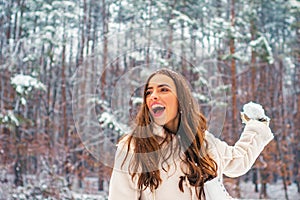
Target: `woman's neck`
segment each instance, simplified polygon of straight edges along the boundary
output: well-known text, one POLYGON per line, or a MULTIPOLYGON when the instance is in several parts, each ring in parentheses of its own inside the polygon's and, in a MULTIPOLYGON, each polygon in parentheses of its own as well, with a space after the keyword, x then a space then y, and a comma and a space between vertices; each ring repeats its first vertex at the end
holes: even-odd
POLYGON ((166 134, 164 130, 163 126, 161 126, 155 123, 153 123, 153 134, 160 137, 165 138, 166 134))

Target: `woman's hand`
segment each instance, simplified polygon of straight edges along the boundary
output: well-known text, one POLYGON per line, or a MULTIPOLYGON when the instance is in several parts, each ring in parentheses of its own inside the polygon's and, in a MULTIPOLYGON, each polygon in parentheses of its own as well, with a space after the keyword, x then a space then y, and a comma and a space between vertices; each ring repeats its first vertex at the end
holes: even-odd
POLYGON ((255 120, 260 121, 264 123, 268 126, 269 126, 270 119, 269 117, 265 115, 265 112, 262 106, 259 104, 251 102, 249 102, 243 106, 243 110, 241 113, 241 117, 242 123, 246 124, 249 120, 255 120))

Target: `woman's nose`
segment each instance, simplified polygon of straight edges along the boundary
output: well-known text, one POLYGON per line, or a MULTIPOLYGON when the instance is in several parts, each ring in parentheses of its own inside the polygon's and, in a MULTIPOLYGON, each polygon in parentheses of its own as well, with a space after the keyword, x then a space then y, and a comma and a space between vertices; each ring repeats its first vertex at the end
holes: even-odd
POLYGON ((157 100, 158 99, 158 95, 156 91, 153 91, 151 94, 150 99, 153 100, 157 100))

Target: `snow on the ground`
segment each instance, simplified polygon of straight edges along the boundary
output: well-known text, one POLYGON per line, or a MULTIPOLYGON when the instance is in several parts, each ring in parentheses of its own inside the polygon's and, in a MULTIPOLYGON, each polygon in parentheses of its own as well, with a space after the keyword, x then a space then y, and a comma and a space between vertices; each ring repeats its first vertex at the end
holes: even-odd
MULTIPOLYGON (((108 183, 105 184, 105 191, 97 191, 97 178, 87 177, 83 182, 83 188, 74 187, 69 191, 74 200, 106 200, 107 198, 108 183)), ((15 187, 13 184, 12 176, 7 176, 7 182, 0 181, 0 200, 13 200, 18 199, 29 200, 33 198, 20 198, 27 194, 27 195, 31 196, 32 191, 33 187, 30 183, 26 183, 24 187, 17 189, 15 187)), ((286 200, 282 182, 278 181, 277 183, 267 185, 267 192, 268 196, 267 200, 286 200)), ((260 199, 259 197, 259 193, 254 192, 254 185, 250 182, 241 182, 240 185, 242 200, 256 200, 260 199)), ((288 186, 288 194, 289 200, 300 200, 300 193, 297 192, 296 184, 294 183, 288 186)), ((66 200, 70 198, 62 198, 63 194, 62 192, 60 200, 66 200)), ((48 200, 54 200, 56 198, 48 198, 48 200)), ((35 198, 35 200, 40 199, 46 200, 42 198, 35 198)), ((74 185, 78 184, 75 180, 74 185)), ((260 184, 258 188, 260 189, 260 184)))
POLYGON ((72 192, 74 200, 107 200, 107 198, 105 196, 107 195, 103 194, 85 194, 73 192, 73 194, 72 192))
MULTIPOLYGON (((267 186, 267 190, 268 200, 285 200, 285 193, 284 191, 282 182, 279 181, 275 184, 268 184, 267 186)), ((259 196, 259 191, 257 194, 254 190, 254 184, 253 184, 250 182, 241 182, 240 186, 241 190, 242 199, 245 200, 255 200, 260 199, 259 196)), ((289 200, 300 200, 300 193, 297 192, 297 187, 294 183, 288 186, 288 196, 289 200)), ((260 184, 258 188, 260 189, 260 184)))

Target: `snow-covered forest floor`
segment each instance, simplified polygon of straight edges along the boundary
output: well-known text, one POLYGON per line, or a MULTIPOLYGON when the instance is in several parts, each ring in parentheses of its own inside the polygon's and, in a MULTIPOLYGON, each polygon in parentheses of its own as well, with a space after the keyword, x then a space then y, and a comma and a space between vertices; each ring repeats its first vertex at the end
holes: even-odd
MULTIPOLYGON (((74 185, 70 191, 67 187, 62 186, 58 186, 55 188, 59 188, 59 196, 50 198, 43 197, 42 193, 43 189, 47 190, 47 185, 41 185, 38 188, 37 185, 28 183, 23 187, 14 188, 12 178, 9 174, 6 182, 0 182, 0 200, 36 200, 42 199, 45 200, 57 200, 55 199, 63 200, 67 200, 71 199, 78 200, 107 200, 107 192, 97 192, 97 178, 88 178, 82 182, 85 188, 81 189, 77 189, 74 185)), ((275 184, 268 184, 267 187, 268 200, 285 200, 285 195, 282 182, 279 181, 275 184)), ((259 200, 259 193, 254 192, 254 185, 250 182, 241 182, 241 191, 242 199, 249 200, 259 200)), ((300 196, 298 192, 295 184, 288 185, 288 196, 289 200, 300 200, 300 196)), ((105 185, 105 190, 108 190, 107 185, 105 185)), ((76 180, 73 184, 77 184, 76 180)))
MULTIPOLYGON (((283 187, 283 185, 281 181, 279 181, 275 184, 268 184, 267 187, 267 192, 268 198, 266 199, 275 200, 284 200, 285 198, 285 193, 283 187)), ((254 192, 254 184, 253 184, 250 182, 241 182, 241 191, 242 199, 252 200, 256 199, 260 199, 259 196, 259 191, 258 193, 254 192)), ((288 186, 288 196, 289 200, 300 200, 300 195, 297 191, 296 183, 295 185, 294 183, 288 186)), ((260 184, 259 187, 260 189, 260 184)))

